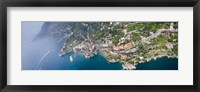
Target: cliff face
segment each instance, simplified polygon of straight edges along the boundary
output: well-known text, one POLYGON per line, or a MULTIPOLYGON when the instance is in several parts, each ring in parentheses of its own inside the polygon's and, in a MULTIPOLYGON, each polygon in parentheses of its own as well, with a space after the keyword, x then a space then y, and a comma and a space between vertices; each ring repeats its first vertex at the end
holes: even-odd
POLYGON ((62 37, 64 34, 65 33, 69 31, 70 31, 67 27, 72 25, 72 23, 58 22, 45 22, 42 26, 42 27, 39 33, 35 38, 35 39, 39 39, 43 38, 47 36, 58 37, 62 37))
POLYGON ((63 48, 61 48, 61 52, 60 54, 61 56, 67 53, 67 52, 71 52, 73 47, 88 39, 92 39, 94 37, 93 33, 95 33, 100 30, 101 23, 99 22, 45 22, 42 26, 41 30, 38 34, 34 39, 34 40, 38 40, 43 38, 46 37, 53 37, 59 39, 57 42, 62 42, 63 46, 63 48))
POLYGON ((74 34, 72 35, 78 39, 82 39, 87 37, 87 34, 91 33, 98 29, 100 25, 100 23, 92 23, 76 22, 45 22, 42 27, 40 32, 35 38, 35 40, 40 39, 44 37, 49 36, 57 38, 61 38, 66 35, 69 34, 73 33, 74 34))

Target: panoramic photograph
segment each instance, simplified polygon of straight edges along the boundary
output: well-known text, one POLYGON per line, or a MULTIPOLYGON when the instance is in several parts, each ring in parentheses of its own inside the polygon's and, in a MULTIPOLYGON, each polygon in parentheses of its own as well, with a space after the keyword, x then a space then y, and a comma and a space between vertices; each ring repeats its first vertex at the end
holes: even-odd
POLYGON ((22 57, 21 70, 178 70, 178 22, 171 21, 163 22, 142 22, 104 21, 98 21, 90 22, 86 21, 80 22, 73 21, 69 22, 55 21, 21 21, 21 34, 22 44, 21 42, 22 57))

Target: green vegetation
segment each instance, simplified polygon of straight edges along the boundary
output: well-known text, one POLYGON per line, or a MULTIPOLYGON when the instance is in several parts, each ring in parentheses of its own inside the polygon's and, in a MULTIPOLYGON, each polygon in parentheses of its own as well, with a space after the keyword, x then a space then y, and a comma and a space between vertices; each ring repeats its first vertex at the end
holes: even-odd
POLYGON ((129 24, 128 27, 128 31, 134 31, 132 30, 143 31, 141 32, 145 33, 145 35, 149 36, 150 32, 154 32, 154 33, 159 29, 165 28, 169 28, 170 24, 171 23, 159 22, 139 22, 141 23, 129 24))
POLYGON ((119 41, 119 40, 121 37, 122 36, 116 35, 112 38, 112 42, 116 45, 119 41))
POLYGON ((136 41, 141 39, 141 38, 140 34, 134 33, 136 34, 133 34, 131 38, 132 38, 133 41, 136 41))
POLYGON ((176 44, 172 50, 173 54, 174 54, 178 56, 178 44, 176 44))
POLYGON ((94 36, 98 38, 99 37, 103 34, 102 32, 98 30, 99 31, 95 31, 94 34, 94 36))
POLYGON ((151 39, 151 42, 155 44, 156 45, 158 45, 160 49, 165 47, 165 45, 167 41, 167 37, 163 35, 160 35, 156 38, 151 39))

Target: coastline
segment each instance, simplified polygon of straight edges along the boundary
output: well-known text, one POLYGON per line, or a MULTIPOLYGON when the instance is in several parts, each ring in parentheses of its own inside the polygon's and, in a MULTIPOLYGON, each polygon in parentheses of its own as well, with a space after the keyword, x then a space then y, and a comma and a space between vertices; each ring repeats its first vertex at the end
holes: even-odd
POLYGON ((169 59, 166 55, 165 57, 158 58, 155 60, 153 59, 149 62, 139 64, 135 67, 138 67, 134 70, 178 70, 178 64, 179 66, 178 58, 173 57, 169 57, 169 59))
POLYGON ((170 56, 160 55, 150 58, 149 58, 145 61, 141 62, 139 61, 138 63, 132 64, 128 64, 130 63, 123 64, 119 61, 115 60, 110 60, 106 59, 107 58, 102 54, 95 54, 95 55, 90 57, 85 57, 85 56, 84 53, 79 53, 71 52, 71 54, 75 54, 84 56, 85 58, 85 59, 89 59, 95 56, 103 56, 101 57, 105 58, 107 63, 114 64, 114 63, 118 63, 119 62, 121 64, 122 68, 121 70, 136 70, 137 69, 137 65, 150 62, 160 59, 164 58, 165 57, 169 58, 167 59, 173 58, 177 58, 178 60, 178 56, 170 56))
POLYGON ((178 56, 172 56, 158 55, 160 56, 156 56, 151 58, 146 59, 146 61, 141 61, 143 62, 139 61, 139 62, 134 64, 130 64, 126 63, 127 64, 122 64, 123 70, 134 70, 138 67, 135 67, 139 64, 150 62, 154 60, 160 59, 166 57, 169 59, 170 58, 177 58, 178 60, 178 56))

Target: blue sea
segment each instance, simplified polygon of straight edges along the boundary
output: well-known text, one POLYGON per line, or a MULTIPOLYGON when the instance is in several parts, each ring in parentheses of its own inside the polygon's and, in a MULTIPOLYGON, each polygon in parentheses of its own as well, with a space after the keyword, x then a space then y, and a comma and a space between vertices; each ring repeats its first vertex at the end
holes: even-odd
MULTIPOLYGON (((22 22, 22 70, 120 70, 122 69, 122 65, 118 62, 114 63, 110 63, 101 55, 96 55, 90 58, 85 58, 84 55, 75 53, 69 53, 61 57, 58 54, 63 45, 63 41, 59 42, 57 41, 60 39, 56 39, 51 37, 46 37, 36 41, 33 41, 34 37, 38 34, 43 23, 44 22, 22 22)), ((151 60, 151 61, 147 63, 139 64, 136 66, 136 70, 178 70, 178 59, 176 58, 172 58, 162 57, 164 58, 159 58, 155 60, 151 60)))
POLYGON ((145 63, 139 64, 136 66, 136 70, 178 70, 178 60, 179 59, 175 58, 161 57, 163 58, 159 58, 155 60, 151 60, 151 61, 145 63))

